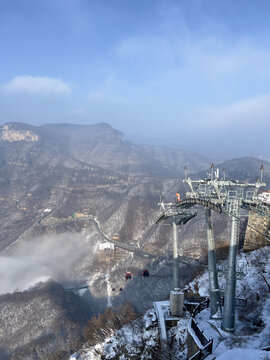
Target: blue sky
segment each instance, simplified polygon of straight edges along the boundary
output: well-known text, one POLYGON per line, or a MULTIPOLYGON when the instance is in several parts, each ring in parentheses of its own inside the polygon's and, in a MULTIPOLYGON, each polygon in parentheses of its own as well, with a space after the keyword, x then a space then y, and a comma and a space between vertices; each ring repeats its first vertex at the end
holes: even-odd
POLYGON ((87 124, 106 122, 127 134, 133 134, 146 138, 158 138, 157 142, 169 143, 170 138, 172 145, 205 153, 223 157, 247 155, 261 156, 269 160, 270 104, 270 2, 266 0, 255 1, 250 0, 41 0, 0 0, 0 123, 11 121, 27 122, 36 125, 55 122, 65 122, 87 124))

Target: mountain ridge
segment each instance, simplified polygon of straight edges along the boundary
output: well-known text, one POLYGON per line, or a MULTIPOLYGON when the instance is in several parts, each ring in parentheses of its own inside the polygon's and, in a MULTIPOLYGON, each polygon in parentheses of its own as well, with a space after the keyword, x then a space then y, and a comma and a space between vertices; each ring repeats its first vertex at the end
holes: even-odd
MULTIPOLYGON (((47 270, 54 271, 52 278, 61 283, 88 284, 91 289, 91 311, 103 312, 108 302, 115 306, 121 305, 129 299, 137 311, 141 312, 156 300, 166 298, 171 287, 172 267, 171 261, 171 226, 159 226, 154 223, 162 211, 158 205, 161 193, 164 201, 174 202, 176 192, 185 193, 185 186, 180 180, 187 164, 192 178, 196 176, 204 178, 211 162, 194 154, 157 147, 141 147, 123 140, 123 134, 105 124, 87 127, 67 124, 57 124, 34 127, 27 124, 10 123, 0 127, 0 225, 0 245, 1 263, 10 263, 2 269, 4 277, 14 285, 14 273, 20 279, 41 276, 50 275, 47 270), (153 262, 150 258, 136 257, 116 249, 113 260, 107 263, 106 256, 99 251, 99 245, 114 236, 118 238, 118 242, 128 244, 154 256, 157 260, 153 262), (152 275, 147 280, 142 277, 140 271, 147 267, 152 275), (132 271, 133 278, 129 283, 125 279, 126 270, 132 271), (109 271, 111 280, 111 288, 106 278, 109 271), (28 253, 36 260, 29 262, 28 253), (106 240, 97 227, 98 222, 106 240), (3 132, 10 131, 3 139, 3 132), (72 240, 68 248, 68 238, 72 240), (63 269, 63 264, 70 265, 63 269), (108 295, 111 290, 110 300, 108 295)), ((206 232, 203 211, 198 211, 198 216, 180 229, 179 246, 189 262, 181 264, 181 287, 196 273, 206 252, 206 232)), ((241 180, 254 181, 255 174, 259 176, 260 159, 239 158, 219 165, 227 167, 227 176, 241 180), (245 172, 240 179, 241 169, 245 172)), ((217 249, 226 249, 229 238, 228 218, 223 214, 213 214, 217 249)), ((23 298, 17 295, 24 318, 31 319, 32 315, 23 298)), ((43 349, 53 348, 53 339, 44 344, 39 340, 34 346, 43 349)), ((40 299, 40 306, 46 306, 47 295, 40 299)), ((268 177, 269 164, 265 163, 265 172, 268 177)), ((41 331, 46 337, 46 326, 41 331)), ((15 292, 10 299, 17 298, 15 292)), ((28 328, 26 336, 33 330, 28 328)), ((7 318, 6 327, 10 324, 7 318)), ((72 324, 76 330, 78 325, 72 324)))
POLYGON ((105 123, 90 125, 58 124, 48 124, 36 127, 27 124, 13 123, 7 123, 0 127, 1 134, 3 134, 3 126, 18 131, 21 125, 22 130, 29 130, 33 131, 40 137, 40 141, 56 148, 61 149, 78 159, 82 160, 87 163, 109 169, 113 164, 114 170, 147 173, 152 169, 153 173, 168 173, 173 176, 177 175, 177 171, 183 173, 183 162, 185 157, 193 172, 203 168, 209 161, 204 157, 197 154, 191 154, 182 150, 172 150, 165 147, 141 146, 137 145, 125 140, 123 134, 119 131, 114 129, 109 125, 105 123), (199 158, 196 162, 196 168, 192 162, 194 158, 199 158), (164 157, 163 161, 159 160, 163 151, 164 157), (179 164, 181 159, 181 167, 179 164))

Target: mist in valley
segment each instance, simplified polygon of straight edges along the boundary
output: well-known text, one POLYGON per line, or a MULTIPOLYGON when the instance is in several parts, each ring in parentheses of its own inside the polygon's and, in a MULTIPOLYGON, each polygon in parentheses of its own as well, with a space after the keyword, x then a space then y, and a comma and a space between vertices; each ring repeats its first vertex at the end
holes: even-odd
MULTIPOLYGON (((1 55, 0 100, 0 358, 21 360, 66 359, 84 340, 83 327, 93 315, 114 311, 129 302, 138 315, 153 307, 153 302, 168 300, 173 286, 172 226, 168 221, 160 226, 155 223, 163 210, 158 207, 158 201, 176 202, 176 192, 185 198, 187 184, 182 183, 186 168, 191 179, 204 179, 212 163, 232 181, 253 182, 260 174, 260 166, 264 164, 263 181, 270 190, 270 154, 269 150, 270 112, 270 71, 269 22, 270 2, 208 1, 193 0, 184 2, 174 0, 124 1, 81 0, 27 1, 0 1, 1 55), (98 247, 105 242, 114 242, 114 247, 98 247), (131 279, 126 278, 127 271, 131 273, 131 279), (142 276, 147 268, 149 276, 142 276)), ((200 292, 197 285, 191 288, 187 284, 205 271, 207 262, 207 236, 203 209, 198 207, 198 216, 187 224, 178 226, 180 287, 192 296, 200 292)), ((229 216, 212 213, 218 260, 227 258, 230 235, 229 216)), ((252 291, 262 305, 262 295, 252 291)), ((101 322, 97 322, 97 330, 103 329, 101 322)), ((244 239, 245 223, 240 234, 244 239)), ((137 351, 136 358, 144 358, 137 351)), ((157 359, 155 355, 144 359, 157 359)), ((176 208, 193 211, 187 207, 176 208)))
POLYGON ((63 284, 69 282, 76 274, 76 268, 79 262, 87 256, 91 258, 94 252, 94 247, 86 236, 79 234, 66 233, 59 235, 49 235, 37 238, 33 238, 16 244, 13 250, 13 254, 9 256, 0 256, 0 275, 1 279, 0 288, 0 294, 11 293, 15 291, 22 291, 30 288, 34 286, 38 283, 50 279, 55 280, 63 284))

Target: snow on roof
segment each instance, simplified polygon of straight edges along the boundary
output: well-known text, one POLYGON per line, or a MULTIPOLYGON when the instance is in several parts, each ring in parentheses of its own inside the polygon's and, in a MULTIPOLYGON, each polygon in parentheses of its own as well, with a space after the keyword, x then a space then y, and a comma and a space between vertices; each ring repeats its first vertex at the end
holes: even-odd
POLYGON ((267 191, 263 192, 258 195, 258 199, 262 201, 263 202, 270 204, 270 191, 267 191))
POLYGON ((105 242, 107 243, 103 243, 99 244, 99 250, 111 249, 112 251, 114 248, 114 244, 109 242, 105 242))
POLYGON ((164 313, 168 312, 169 305, 169 301, 161 301, 159 302, 154 302, 154 307, 156 311, 156 313, 158 317, 158 321, 160 332, 160 338, 166 341, 167 341, 167 335, 164 318, 164 313))

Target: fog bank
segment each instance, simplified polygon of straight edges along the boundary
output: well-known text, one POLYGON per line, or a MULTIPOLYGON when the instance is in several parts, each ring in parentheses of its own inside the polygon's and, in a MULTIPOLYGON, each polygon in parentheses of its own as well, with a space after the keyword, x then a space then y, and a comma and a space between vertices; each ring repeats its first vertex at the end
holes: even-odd
POLYGON ((0 294, 11 292, 24 290, 32 286, 39 281, 45 281, 50 278, 60 282, 68 282, 73 275, 75 266, 84 258, 92 254, 94 250, 93 246, 87 238, 81 235, 68 233, 70 234, 53 235, 36 238, 17 244, 13 256, 0 256, 0 294))

